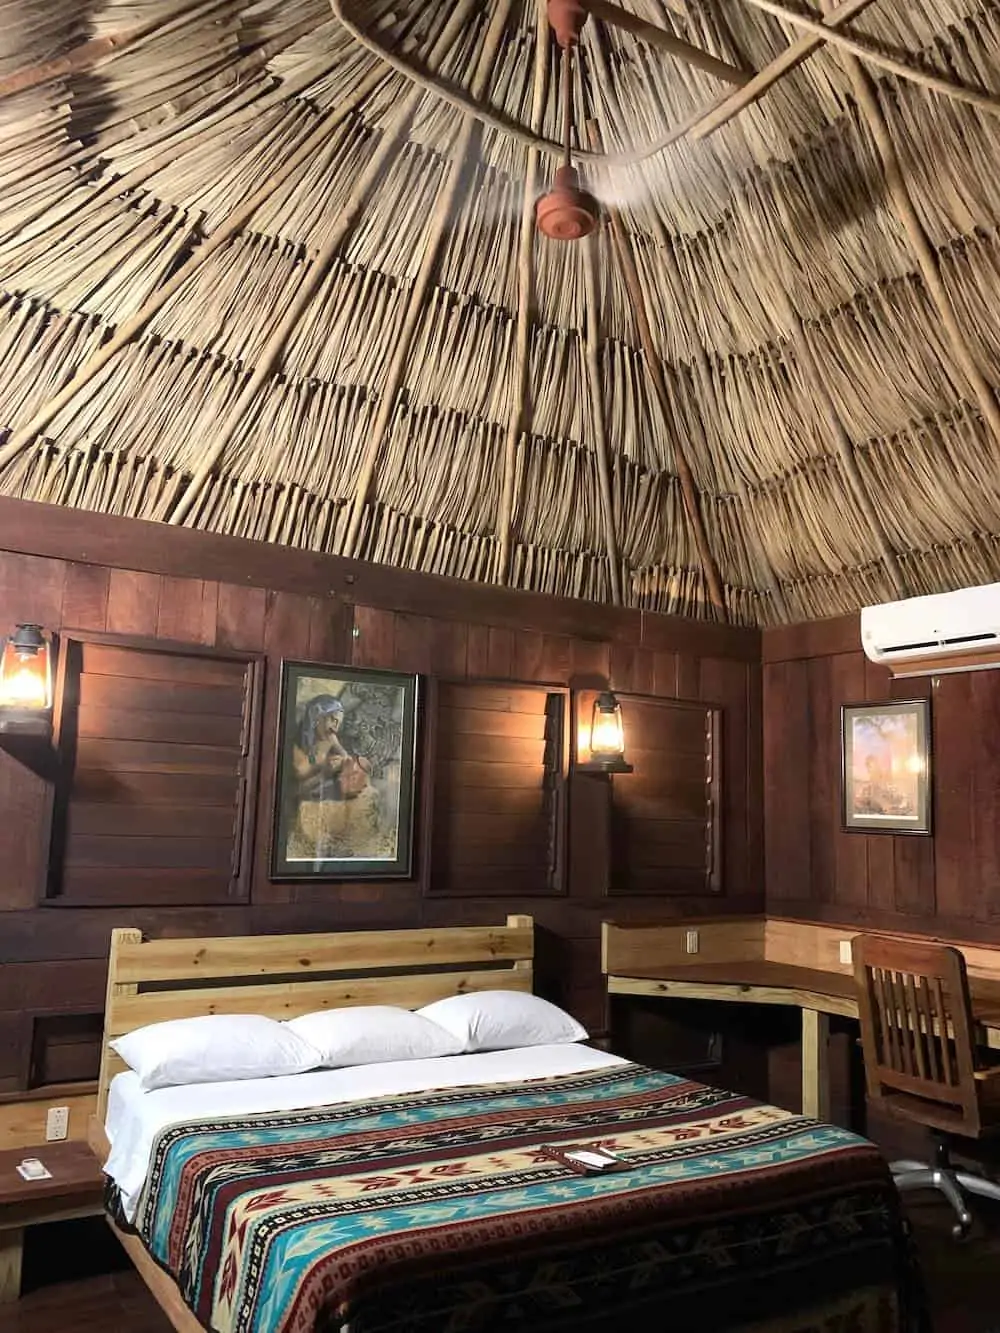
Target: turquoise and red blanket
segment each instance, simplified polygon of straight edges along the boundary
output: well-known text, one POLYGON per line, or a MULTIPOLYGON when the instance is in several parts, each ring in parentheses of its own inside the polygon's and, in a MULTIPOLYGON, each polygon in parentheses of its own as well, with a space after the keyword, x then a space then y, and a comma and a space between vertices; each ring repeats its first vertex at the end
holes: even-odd
POLYGON ((860 1333, 904 1333, 917 1326, 908 1250, 889 1172, 873 1146, 844 1130, 633 1064, 511 1085, 447 1089, 288 1113, 191 1124, 162 1131, 134 1224, 154 1259, 171 1274, 201 1325, 218 1333, 472 1333, 534 1329, 669 1328, 674 1333, 727 1329, 856 1330, 860 1333), (578 1175, 544 1150, 550 1145, 603 1145, 626 1160, 628 1169, 604 1175, 578 1175))

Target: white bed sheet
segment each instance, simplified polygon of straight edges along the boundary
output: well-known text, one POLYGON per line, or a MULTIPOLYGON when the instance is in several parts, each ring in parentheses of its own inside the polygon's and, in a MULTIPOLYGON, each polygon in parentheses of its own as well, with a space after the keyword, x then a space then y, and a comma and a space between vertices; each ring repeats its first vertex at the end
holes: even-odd
POLYGON ((625 1063, 618 1057, 589 1047, 572 1044, 558 1044, 410 1061, 399 1061, 261 1079, 177 1086, 142 1093, 137 1074, 130 1070, 119 1074, 111 1082, 105 1128, 112 1149, 104 1170, 117 1184, 126 1218, 133 1219, 157 1134, 165 1128, 199 1119, 293 1110, 437 1088, 470 1086, 580 1072, 625 1063))

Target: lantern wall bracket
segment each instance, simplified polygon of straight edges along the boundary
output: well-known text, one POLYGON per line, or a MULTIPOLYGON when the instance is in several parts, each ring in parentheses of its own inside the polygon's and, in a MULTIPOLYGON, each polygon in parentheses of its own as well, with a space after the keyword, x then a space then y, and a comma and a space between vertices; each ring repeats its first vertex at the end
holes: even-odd
POLYGON ((29 731, 22 729, 6 731, 0 722, 0 749, 46 782, 54 782, 58 766, 58 754, 52 742, 51 727, 47 725, 44 730, 29 731))

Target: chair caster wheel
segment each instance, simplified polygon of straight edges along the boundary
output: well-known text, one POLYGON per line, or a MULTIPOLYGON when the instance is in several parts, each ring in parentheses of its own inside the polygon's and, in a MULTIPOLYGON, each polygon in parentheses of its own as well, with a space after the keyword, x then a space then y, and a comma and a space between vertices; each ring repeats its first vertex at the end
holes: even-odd
POLYGON ((971 1217, 955 1223, 952 1229, 952 1234, 955 1240, 967 1240, 973 1223, 971 1217))

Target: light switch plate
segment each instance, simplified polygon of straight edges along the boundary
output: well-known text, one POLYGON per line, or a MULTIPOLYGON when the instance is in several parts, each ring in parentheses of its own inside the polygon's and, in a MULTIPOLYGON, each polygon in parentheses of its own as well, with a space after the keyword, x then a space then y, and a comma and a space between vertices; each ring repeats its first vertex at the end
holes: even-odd
POLYGON ((695 929, 689 929, 686 933, 686 950, 687 954, 697 954, 699 951, 699 932, 695 929))
POLYGON ((68 1132, 69 1106, 55 1106, 48 1109, 46 1119, 46 1141, 52 1141, 63 1140, 67 1138, 68 1132))
POLYGON ((841 940, 839 943, 839 959, 841 964, 850 965, 853 961, 851 940, 841 940))

